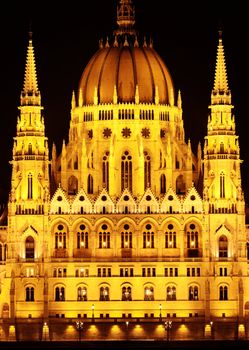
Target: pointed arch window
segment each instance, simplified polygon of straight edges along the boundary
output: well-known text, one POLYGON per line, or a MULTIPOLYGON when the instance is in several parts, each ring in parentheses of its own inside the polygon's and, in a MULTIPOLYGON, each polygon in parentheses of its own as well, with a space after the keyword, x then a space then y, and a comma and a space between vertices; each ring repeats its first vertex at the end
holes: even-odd
POLYGON ((219 257, 222 258, 227 258, 228 256, 228 240, 226 236, 225 235, 221 235, 223 236, 220 236, 219 241, 219 257))
POLYGON ((99 233, 99 248, 103 248, 105 249, 110 248, 110 232, 107 225, 105 224, 104 223, 101 227, 101 231, 99 233))
POLYGON ((25 299, 27 302, 34 301, 34 287, 26 287, 26 299, 25 299))
POLYGON ((0 261, 6 261, 7 255, 7 244, 4 244, 0 243, 0 261))
POLYGON ((66 232, 64 226, 65 225, 59 224, 57 227, 57 231, 55 233, 55 249, 66 249, 66 243, 67 245, 66 238, 66 232))
POLYGON ((29 173, 28 176, 28 199, 32 199, 33 197, 33 181, 32 174, 29 173))
POLYGON ((198 287, 196 286, 190 286, 189 289, 189 300, 199 300, 198 289, 198 287))
POLYGON ((28 236, 25 241, 25 255, 26 259, 34 259, 34 251, 35 247, 34 242, 34 238, 32 236, 28 236))
POLYGON ((160 192, 161 194, 165 194, 166 192, 166 178, 165 174, 161 174, 160 179, 160 192))
POLYGON ((107 189, 108 192, 109 188, 109 153, 110 152, 106 151, 103 157, 102 164, 102 177, 103 187, 107 189))
POLYGON ((166 300, 170 301, 171 300, 176 300, 176 287, 174 286, 168 286, 166 292, 166 300))
POLYGON ((154 299, 154 288, 151 286, 146 286, 144 289, 144 300, 149 301, 153 301, 154 299))
POLYGON ((88 178, 87 184, 88 194, 93 194, 93 176, 90 174, 89 173, 88 178))
POLYGON ((65 301, 65 288, 63 287, 56 287, 55 290, 55 301, 65 301))
POLYGON ((187 248, 190 249, 197 249, 199 246, 199 236, 197 228, 195 224, 190 224, 187 230, 187 248))
POLYGON ((28 155, 32 155, 32 145, 30 142, 28 145, 28 155))
POLYGON ((219 289, 219 300, 228 300, 228 287, 226 286, 220 286, 219 289))
POLYGON ((124 224, 123 228, 125 229, 121 232, 121 248, 132 248, 132 233, 130 229, 130 225, 128 224, 124 224))
POLYGON ((184 194, 186 190, 186 186, 185 184, 183 175, 179 175, 176 180, 176 193, 179 194, 184 194))
POLYGON ((145 191, 146 189, 151 187, 151 158, 148 152, 146 151, 144 151, 144 187, 145 191))
POLYGON ((154 248, 154 232, 151 224, 147 224, 143 233, 143 248, 154 248))
POLYGON ((122 289, 122 301, 131 301, 132 299, 132 290, 130 286, 123 286, 122 289))
POLYGON ((88 231, 86 226, 84 225, 86 224, 81 224, 77 233, 77 249, 88 249, 88 231))
POLYGON ((78 287, 77 294, 77 300, 80 301, 87 301, 87 288, 85 287, 78 287))
POLYGON ((176 248, 176 230, 175 232, 173 224, 168 224, 167 229, 165 233, 165 248, 176 248))
POLYGON ((220 198, 225 198, 225 175, 222 171, 220 174, 220 198))
POLYGON ((68 194, 71 195, 75 195, 77 193, 78 189, 78 181, 77 177, 76 177, 73 175, 69 177, 68 182, 68 194))
POLYGON ((108 301, 110 300, 109 291, 109 287, 107 286, 101 286, 100 289, 100 299, 98 300, 103 301, 108 301))
POLYGON ((121 189, 122 191, 127 188, 132 192, 132 157, 128 151, 125 151, 122 156, 121 159, 121 189))

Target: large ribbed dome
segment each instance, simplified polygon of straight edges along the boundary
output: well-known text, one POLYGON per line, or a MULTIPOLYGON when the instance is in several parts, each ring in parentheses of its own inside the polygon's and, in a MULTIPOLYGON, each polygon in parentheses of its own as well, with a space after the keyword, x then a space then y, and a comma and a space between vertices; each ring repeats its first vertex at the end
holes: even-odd
POLYGON ((151 45, 145 45, 138 47, 137 40, 134 45, 126 40, 124 43, 118 44, 114 42, 114 46, 107 45, 103 48, 99 49, 87 65, 82 75, 79 86, 79 90, 82 95, 84 105, 94 104, 94 96, 98 98, 98 103, 113 103, 115 93, 117 93, 118 102, 134 102, 136 93, 138 94, 140 103, 154 103, 156 94, 159 98, 160 103, 165 104, 169 104, 169 96, 174 93, 172 80, 168 70, 161 58, 151 45))
POLYGON ((118 28, 114 33, 114 39, 111 45, 107 39, 105 47, 101 44, 99 49, 87 65, 82 75, 79 86, 79 100, 85 105, 108 103, 119 102, 117 103, 129 102, 170 104, 171 97, 174 97, 174 92, 172 80, 168 70, 163 61, 158 54, 153 48, 151 42, 148 46, 145 39, 142 45, 138 44, 137 33, 134 28, 135 20, 135 9, 131 0, 119 0, 119 4, 117 8, 117 20, 118 28))

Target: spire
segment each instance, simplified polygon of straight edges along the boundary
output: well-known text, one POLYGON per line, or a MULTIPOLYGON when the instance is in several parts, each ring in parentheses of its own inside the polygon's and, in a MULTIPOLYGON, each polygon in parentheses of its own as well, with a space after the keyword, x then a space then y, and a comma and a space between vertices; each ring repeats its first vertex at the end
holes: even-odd
POLYGON ((182 103, 181 92, 179 89, 178 94, 177 105, 179 109, 182 109, 182 103))
POLYGON ((224 49, 222 39, 222 31, 219 31, 219 38, 217 52, 216 65, 215 72, 214 87, 212 93, 212 104, 230 104, 231 102, 231 96, 228 84, 228 83, 225 58, 224 49))
POLYGON ((134 28, 133 29, 135 22, 135 8, 133 5, 132 0, 120 0, 119 4, 117 7, 117 23, 119 28, 114 32, 115 34, 120 35, 125 34, 136 35, 136 32, 134 28))
POLYGON ((23 90, 21 94, 21 105, 36 105, 40 106, 41 103, 40 94, 38 87, 35 61, 34 50, 32 40, 32 32, 29 32, 29 41, 27 50, 26 63, 25 70, 24 83, 23 90))
POLYGON ((218 45, 217 54, 216 66, 215 75, 214 90, 222 92, 226 92, 229 90, 228 85, 226 67, 225 60, 224 49, 222 41, 222 31, 219 31, 219 41, 218 45))

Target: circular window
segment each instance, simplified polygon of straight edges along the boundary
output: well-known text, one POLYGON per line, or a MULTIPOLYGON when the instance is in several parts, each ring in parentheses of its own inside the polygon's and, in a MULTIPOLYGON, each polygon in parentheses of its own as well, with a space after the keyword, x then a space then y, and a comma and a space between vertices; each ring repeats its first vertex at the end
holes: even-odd
POLYGON ((80 201, 84 201, 85 200, 84 196, 80 196, 79 199, 80 201))
POLYGON ((105 224, 103 224, 101 228, 104 230, 107 230, 107 225, 105 224))
POLYGON ((196 226, 194 225, 196 224, 190 224, 190 229, 193 230, 194 230, 196 226))
POLYGON ((59 231, 62 231, 64 228, 65 227, 61 224, 59 224, 57 228, 58 228, 59 231))
POLYGON ((106 201, 107 199, 107 198, 104 194, 101 198, 102 201, 106 201))
POLYGON ((147 230, 150 230, 151 228, 151 224, 147 224, 146 227, 147 230))
POLYGON ((150 195, 147 195, 146 198, 147 201, 151 201, 151 199, 152 199, 150 195))
POLYGON ((80 225, 80 230, 85 230, 86 226, 83 224, 80 225))
POLYGON ((58 196, 57 199, 57 201, 62 201, 62 196, 58 196))
POLYGON ((194 195, 191 195, 190 198, 193 202, 195 199, 196 199, 194 195))
POLYGON ((123 201, 128 201, 129 200, 129 196, 127 195, 125 195, 123 199, 125 200, 123 201))
POLYGON ((171 195, 169 195, 168 198, 169 201, 172 201, 173 200, 173 196, 171 195))
POLYGON ((169 224, 168 227, 169 230, 172 230, 174 226, 171 224, 169 224))
POLYGON ((130 226, 127 224, 125 224, 124 227, 125 230, 129 230, 130 226))

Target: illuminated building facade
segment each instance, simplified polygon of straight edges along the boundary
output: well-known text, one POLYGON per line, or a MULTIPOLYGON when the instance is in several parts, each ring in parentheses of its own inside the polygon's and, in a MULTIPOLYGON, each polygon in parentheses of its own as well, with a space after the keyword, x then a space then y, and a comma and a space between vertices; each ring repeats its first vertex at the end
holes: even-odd
POLYGON ((110 339, 135 338, 165 338, 165 332, 175 339, 240 337, 247 338, 247 319, 249 308, 249 282, 247 274, 247 239, 244 196, 241 186, 240 151, 227 75, 222 37, 218 40, 216 68, 203 151, 199 143, 197 157, 192 151, 190 141, 185 142, 181 93, 176 91, 169 71, 150 41, 140 40, 135 29, 135 11, 131 0, 120 0, 117 9, 117 29, 110 40, 100 41, 98 50, 88 63, 80 79, 78 91, 72 94, 71 115, 68 143, 63 142, 61 154, 53 147, 50 161, 40 93, 38 86, 32 35, 29 39, 23 89, 21 93, 16 135, 13 144, 12 173, 7 225, 1 227, 0 236, 1 279, 0 310, 1 314, 0 339, 76 339, 80 330, 82 338, 91 339, 105 337, 110 339), (27 331, 31 325, 34 331, 32 335, 27 331))

